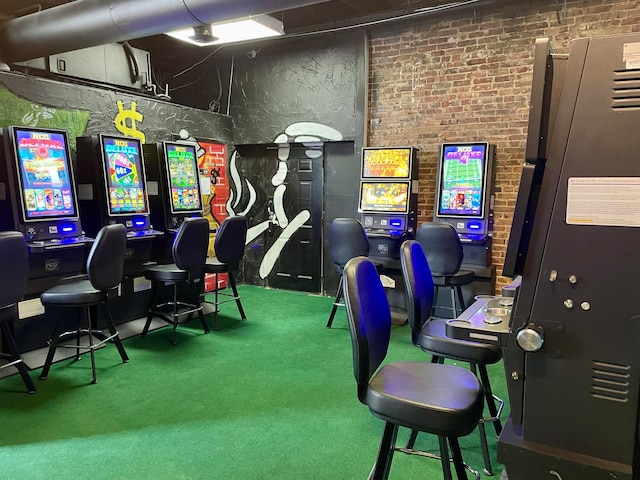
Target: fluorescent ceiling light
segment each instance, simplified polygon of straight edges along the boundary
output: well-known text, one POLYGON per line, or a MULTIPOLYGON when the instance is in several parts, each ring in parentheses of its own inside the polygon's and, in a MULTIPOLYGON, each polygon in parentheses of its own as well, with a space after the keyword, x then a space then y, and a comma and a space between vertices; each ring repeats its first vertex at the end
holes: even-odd
POLYGON ((261 15, 227 22, 205 25, 168 32, 167 35, 198 46, 206 46, 236 42, 276 36, 284 35, 284 30, 282 22, 268 15, 261 15))

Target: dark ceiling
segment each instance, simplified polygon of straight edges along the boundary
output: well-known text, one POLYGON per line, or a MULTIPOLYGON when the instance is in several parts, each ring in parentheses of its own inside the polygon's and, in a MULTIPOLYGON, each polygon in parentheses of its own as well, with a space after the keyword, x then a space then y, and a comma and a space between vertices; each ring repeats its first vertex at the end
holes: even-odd
MULTIPOLYGON (((331 0, 305 7, 300 7, 278 12, 273 12, 271 15, 283 21, 286 35, 345 27, 392 18, 417 12, 423 9, 469 4, 474 4, 473 0, 462 1, 448 0, 331 0)), ((36 2, 32 0, 0 0, 0 22, 63 4, 81 0, 40 0, 36 2)), ((167 54, 167 42, 177 42, 173 39, 167 40, 166 36, 157 36, 144 39, 134 42, 154 54, 167 54)), ((178 49, 183 50, 181 45, 178 49)))

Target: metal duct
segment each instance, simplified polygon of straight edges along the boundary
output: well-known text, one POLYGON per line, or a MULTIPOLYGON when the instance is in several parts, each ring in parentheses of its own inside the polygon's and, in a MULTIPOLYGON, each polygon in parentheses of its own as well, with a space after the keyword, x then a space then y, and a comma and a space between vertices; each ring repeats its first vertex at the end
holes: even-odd
POLYGON ((89 47, 140 38, 200 24, 208 24, 261 14, 265 14, 320 3, 328 0, 139 0, 77 0, 72 2, 14 19, 0 25, 0 58, 6 62, 16 62, 89 47))

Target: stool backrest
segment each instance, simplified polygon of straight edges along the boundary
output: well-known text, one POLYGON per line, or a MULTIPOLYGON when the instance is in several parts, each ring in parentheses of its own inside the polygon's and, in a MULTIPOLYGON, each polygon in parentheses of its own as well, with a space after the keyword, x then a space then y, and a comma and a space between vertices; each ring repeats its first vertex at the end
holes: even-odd
POLYGON ((462 244, 454 227, 448 223, 438 222, 426 222, 421 225, 417 231, 416 238, 424 250, 428 263, 434 276, 444 276, 455 275, 460 269, 463 259, 463 251, 462 244))
POLYGON ((112 224, 102 227, 92 245, 87 261, 86 267, 88 276, 92 285, 96 290, 105 291, 112 289, 121 283, 124 271, 124 261, 127 238, 126 227, 122 224, 112 224))
POLYGON ((209 238, 209 223, 207 219, 203 217, 187 218, 182 222, 174 240, 172 248, 172 253, 174 261, 177 267, 183 270, 188 271, 195 276, 201 276, 204 265, 206 261, 209 238))
POLYGON ((417 345, 419 335, 423 325, 430 318, 434 300, 434 284, 429 264, 422 247, 416 240, 406 240, 401 246, 400 259, 405 288, 408 319, 412 333, 412 342, 417 345))
POLYGON ((26 291, 29 268, 28 248, 24 237, 22 233, 15 231, 8 231, 4 232, 0 232, 0 308, 4 308, 15 304, 21 300, 26 291))
POLYGON ((384 360, 387 353, 391 330, 391 317, 389 305, 375 265, 368 258, 361 256, 354 258, 347 263, 344 270, 344 297, 352 343, 354 376, 358 387, 358 398, 362 403, 366 403, 366 397, 369 380, 384 360))
POLYGON ((349 218, 337 218, 332 221, 329 232, 329 248, 333 263, 339 269, 343 268, 350 259, 359 256, 368 256, 369 252, 369 242, 365 231, 361 223, 357 219, 349 218))
POLYGON ((244 216, 233 216, 225 219, 216 233, 214 244, 215 257, 221 262, 229 265, 229 270, 236 270, 244 255, 248 226, 248 222, 244 216))

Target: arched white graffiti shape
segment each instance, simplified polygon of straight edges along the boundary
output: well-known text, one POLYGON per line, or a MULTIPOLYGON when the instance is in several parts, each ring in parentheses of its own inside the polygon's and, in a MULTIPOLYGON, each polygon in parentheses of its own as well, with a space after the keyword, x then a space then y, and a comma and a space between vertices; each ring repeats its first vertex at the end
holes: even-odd
POLYGON ((291 137, 295 137, 303 135, 312 135, 334 141, 339 141, 343 139, 342 134, 337 130, 325 124, 314 122, 297 122, 292 124, 291 124, 285 129, 285 133, 291 137))
POLYGON ((254 240, 268 229, 270 221, 268 220, 260 223, 248 229, 246 241, 245 245, 247 245, 254 240))
POLYGON ((277 171, 273 176, 271 181, 273 186, 278 186, 284 183, 288 172, 288 167, 286 162, 280 160, 277 171))
POLYGON ((311 213, 307 210, 302 210, 281 233, 281 234, 264 256, 259 269, 259 274, 262 279, 266 278, 271 272, 283 249, 295 232, 310 219, 311 213))
MULTIPOLYGON (((254 206, 257 197, 255 189, 248 179, 241 179, 237 166, 237 160, 238 154, 236 149, 232 155, 230 160, 229 169, 231 175, 231 179, 237 193, 234 197, 233 203, 230 202, 231 197, 227 203, 227 210, 236 212, 235 211, 239 204, 242 197, 243 188, 244 182, 246 184, 249 195, 249 200, 247 206, 243 212, 237 214, 244 215, 254 206)), ((230 188, 230 196, 232 192, 230 188)))
POLYGON ((277 223, 282 229, 288 226, 289 222, 284 208, 284 204, 283 200, 286 189, 286 185, 279 185, 276 189, 274 193, 273 201, 274 207, 274 212, 276 217, 277 223))

